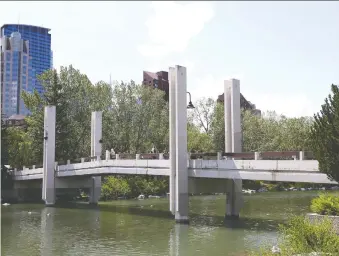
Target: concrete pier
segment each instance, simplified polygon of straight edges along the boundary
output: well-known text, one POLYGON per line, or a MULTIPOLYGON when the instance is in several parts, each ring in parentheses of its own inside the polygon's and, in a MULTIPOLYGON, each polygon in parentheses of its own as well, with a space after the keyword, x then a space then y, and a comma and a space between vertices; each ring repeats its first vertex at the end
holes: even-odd
POLYGON ((169 123, 169 133, 170 141, 169 145, 170 161, 170 178, 169 176, 170 184, 169 188, 170 196, 170 210, 173 215, 175 215, 175 203, 176 193, 175 195, 176 187, 176 131, 176 76, 176 69, 173 67, 169 67, 169 93, 170 91, 169 100, 169 114, 170 118, 169 123))
MULTIPOLYGON (((232 79, 224 81, 224 107, 225 115, 224 113, 225 125, 225 152, 231 153, 238 153, 242 152, 242 140, 241 119, 240 96, 240 81, 236 79, 232 79)), ((239 218, 239 213, 241 208, 243 204, 242 185, 242 179, 228 179, 226 186, 226 218, 239 218)))
POLYGON ((170 79, 169 83, 170 89, 169 103, 170 115, 170 191, 170 210, 175 216, 176 223, 189 223, 188 212, 189 207, 188 192, 188 179, 187 156, 187 84, 186 67, 177 66, 169 68, 170 74, 170 79))
POLYGON ((189 209, 188 190, 188 179, 187 156, 187 84, 186 67, 177 66, 175 67, 176 75, 176 110, 175 108, 176 114, 176 205, 175 218, 176 222, 181 223, 189 223, 188 214, 189 209))
POLYGON ((242 179, 229 179, 227 180, 226 191, 226 212, 225 217, 228 219, 238 219, 240 211, 243 206, 242 184, 242 179))
MULTIPOLYGON (((102 151, 102 144, 101 146, 102 140, 102 112, 92 112, 91 121, 91 157, 98 156, 96 157, 101 157, 102 151)), ((89 196, 89 203, 92 204, 97 204, 100 198, 101 192, 101 176, 95 176, 90 178, 91 180, 91 184, 89 196)))
POLYGON ((42 194, 42 198, 47 206, 55 204, 55 138, 56 116, 56 106, 46 106, 44 110, 44 135, 43 158, 43 177, 42 194))

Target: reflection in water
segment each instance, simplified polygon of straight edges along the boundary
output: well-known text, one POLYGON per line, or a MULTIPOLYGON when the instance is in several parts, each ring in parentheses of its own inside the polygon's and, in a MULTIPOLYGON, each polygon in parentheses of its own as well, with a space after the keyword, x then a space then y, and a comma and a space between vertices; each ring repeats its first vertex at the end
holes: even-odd
POLYGON ((119 201, 103 204, 97 207, 92 207, 85 204, 67 205, 55 207, 45 207, 41 205, 18 204, 2 208, 1 223, 1 253, 6 256, 57 255, 148 255, 194 256, 205 255, 238 255, 243 252, 267 244, 273 246, 277 238, 277 225, 285 221, 291 213, 297 214, 306 213, 311 199, 317 194, 313 192, 293 192, 289 193, 267 193, 245 196, 245 201, 240 220, 224 221, 225 207, 225 196, 203 196, 190 198, 190 225, 175 224, 174 217, 168 212, 168 199, 158 199, 119 201))
POLYGON ((47 207, 41 210, 41 256, 46 256, 53 255, 53 253, 51 249, 53 248, 53 233, 54 221, 55 211, 56 209, 51 207, 47 207))

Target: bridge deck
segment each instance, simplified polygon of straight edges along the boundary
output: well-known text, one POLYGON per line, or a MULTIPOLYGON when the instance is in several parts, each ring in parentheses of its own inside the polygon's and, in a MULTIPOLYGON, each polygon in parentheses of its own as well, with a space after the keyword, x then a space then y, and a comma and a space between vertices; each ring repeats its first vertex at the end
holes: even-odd
MULTIPOLYGON (((201 160, 188 160, 188 174, 190 177, 205 178, 233 179, 238 178, 246 180, 286 181, 295 182, 330 183, 337 184, 328 179, 326 175, 319 172, 318 167, 318 162, 314 160, 201 160)), ((56 177, 65 177, 118 174, 151 175, 169 176, 170 172, 169 168, 170 164, 170 160, 100 160, 91 162, 77 163, 57 166, 56 171, 56 177)), ((21 171, 14 171, 14 180, 27 180, 42 179, 43 173, 43 167, 36 169, 25 169, 21 171)))

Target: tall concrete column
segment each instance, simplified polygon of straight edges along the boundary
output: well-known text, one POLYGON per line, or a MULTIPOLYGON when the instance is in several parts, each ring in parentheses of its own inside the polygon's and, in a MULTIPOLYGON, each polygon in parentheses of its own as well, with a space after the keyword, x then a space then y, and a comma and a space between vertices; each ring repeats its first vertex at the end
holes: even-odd
POLYGON ((46 106, 44 110, 44 135, 43 158, 43 179, 42 194, 42 198, 47 206, 55 204, 55 137, 56 115, 56 106, 46 106))
POLYGON ((170 141, 169 145, 170 161, 170 180, 169 184, 170 184, 169 190, 170 196, 170 210, 173 215, 175 215, 175 202, 176 194, 175 196, 176 186, 176 131, 176 85, 175 87, 176 81, 176 69, 170 66, 169 71, 169 114, 170 118, 169 123, 170 141))
POLYGON ((187 156, 187 83, 186 68, 177 65, 175 68, 176 78, 175 89, 176 87, 176 96, 175 103, 176 107, 175 111, 176 115, 176 175, 176 201, 175 218, 176 222, 181 223, 188 223, 188 211, 189 207, 188 192, 188 179, 187 156))
POLYGON ((242 152, 242 141, 241 120, 240 97, 240 81, 236 79, 229 80, 224 80, 224 94, 225 126, 225 152, 242 152))
POLYGON ((239 214, 241 209, 243 205, 242 183, 242 179, 229 179, 227 180, 226 189, 226 213, 225 217, 228 218, 235 218, 235 219, 239 218, 239 214))
MULTIPOLYGON (((102 137, 102 112, 92 112, 91 121, 91 157, 97 156, 101 156, 102 152, 102 147, 101 143, 102 137)), ((91 177, 92 181, 92 185, 90 189, 89 198, 89 203, 92 204, 97 204, 100 198, 101 192, 101 179, 100 175, 95 177, 91 177)))
MULTIPOLYGON (((233 79, 224 81, 224 90, 225 130, 225 151, 228 152, 237 153, 242 152, 242 140, 241 119, 240 96, 240 81, 235 79, 233 79)), ((234 179, 232 180, 227 180, 226 189, 226 218, 238 218, 240 210, 243 204, 242 185, 242 179, 234 179)))

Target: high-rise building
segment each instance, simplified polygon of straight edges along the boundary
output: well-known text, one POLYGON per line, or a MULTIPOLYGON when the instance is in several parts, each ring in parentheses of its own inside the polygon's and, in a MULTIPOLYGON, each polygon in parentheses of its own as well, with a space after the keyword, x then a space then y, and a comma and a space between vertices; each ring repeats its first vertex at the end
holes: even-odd
MULTIPOLYGON (((256 105, 247 100, 246 99, 240 92, 240 107, 245 110, 250 110, 254 115, 261 116, 261 110, 256 108, 256 105)), ((218 96, 217 102, 224 103, 224 94, 222 94, 218 96)))
POLYGON ((36 26, 19 24, 6 24, 1 27, 1 37, 5 36, 10 37, 13 32, 20 32, 22 40, 28 40, 30 46, 29 50, 29 54, 32 58, 32 83, 33 89, 36 89, 40 94, 43 92, 43 88, 39 82, 36 78, 36 76, 41 74, 45 71, 52 68, 53 64, 52 63, 51 38, 50 29, 36 26))
POLYGON ((5 36, 1 37, 0 44, 0 52, 1 66, 0 71, 1 93, 1 113, 7 118, 13 115, 18 114, 27 115, 28 111, 25 107, 23 101, 20 96, 22 91, 32 92, 32 81, 31 79, 32 75, 31 58, 29 54, 29 43, 27 40, 23 40, 19 32, 13 32, 9 37, 5 36))
POLYGON ((164 71, 160 71, 156 73, 145 71, 143 71, 143 80, 142 84, 144 85, 151 86, 151 87, 159 89, 165 92, 165 98, 168 102, 169 96, 169 89, 168 72, 164 71))

